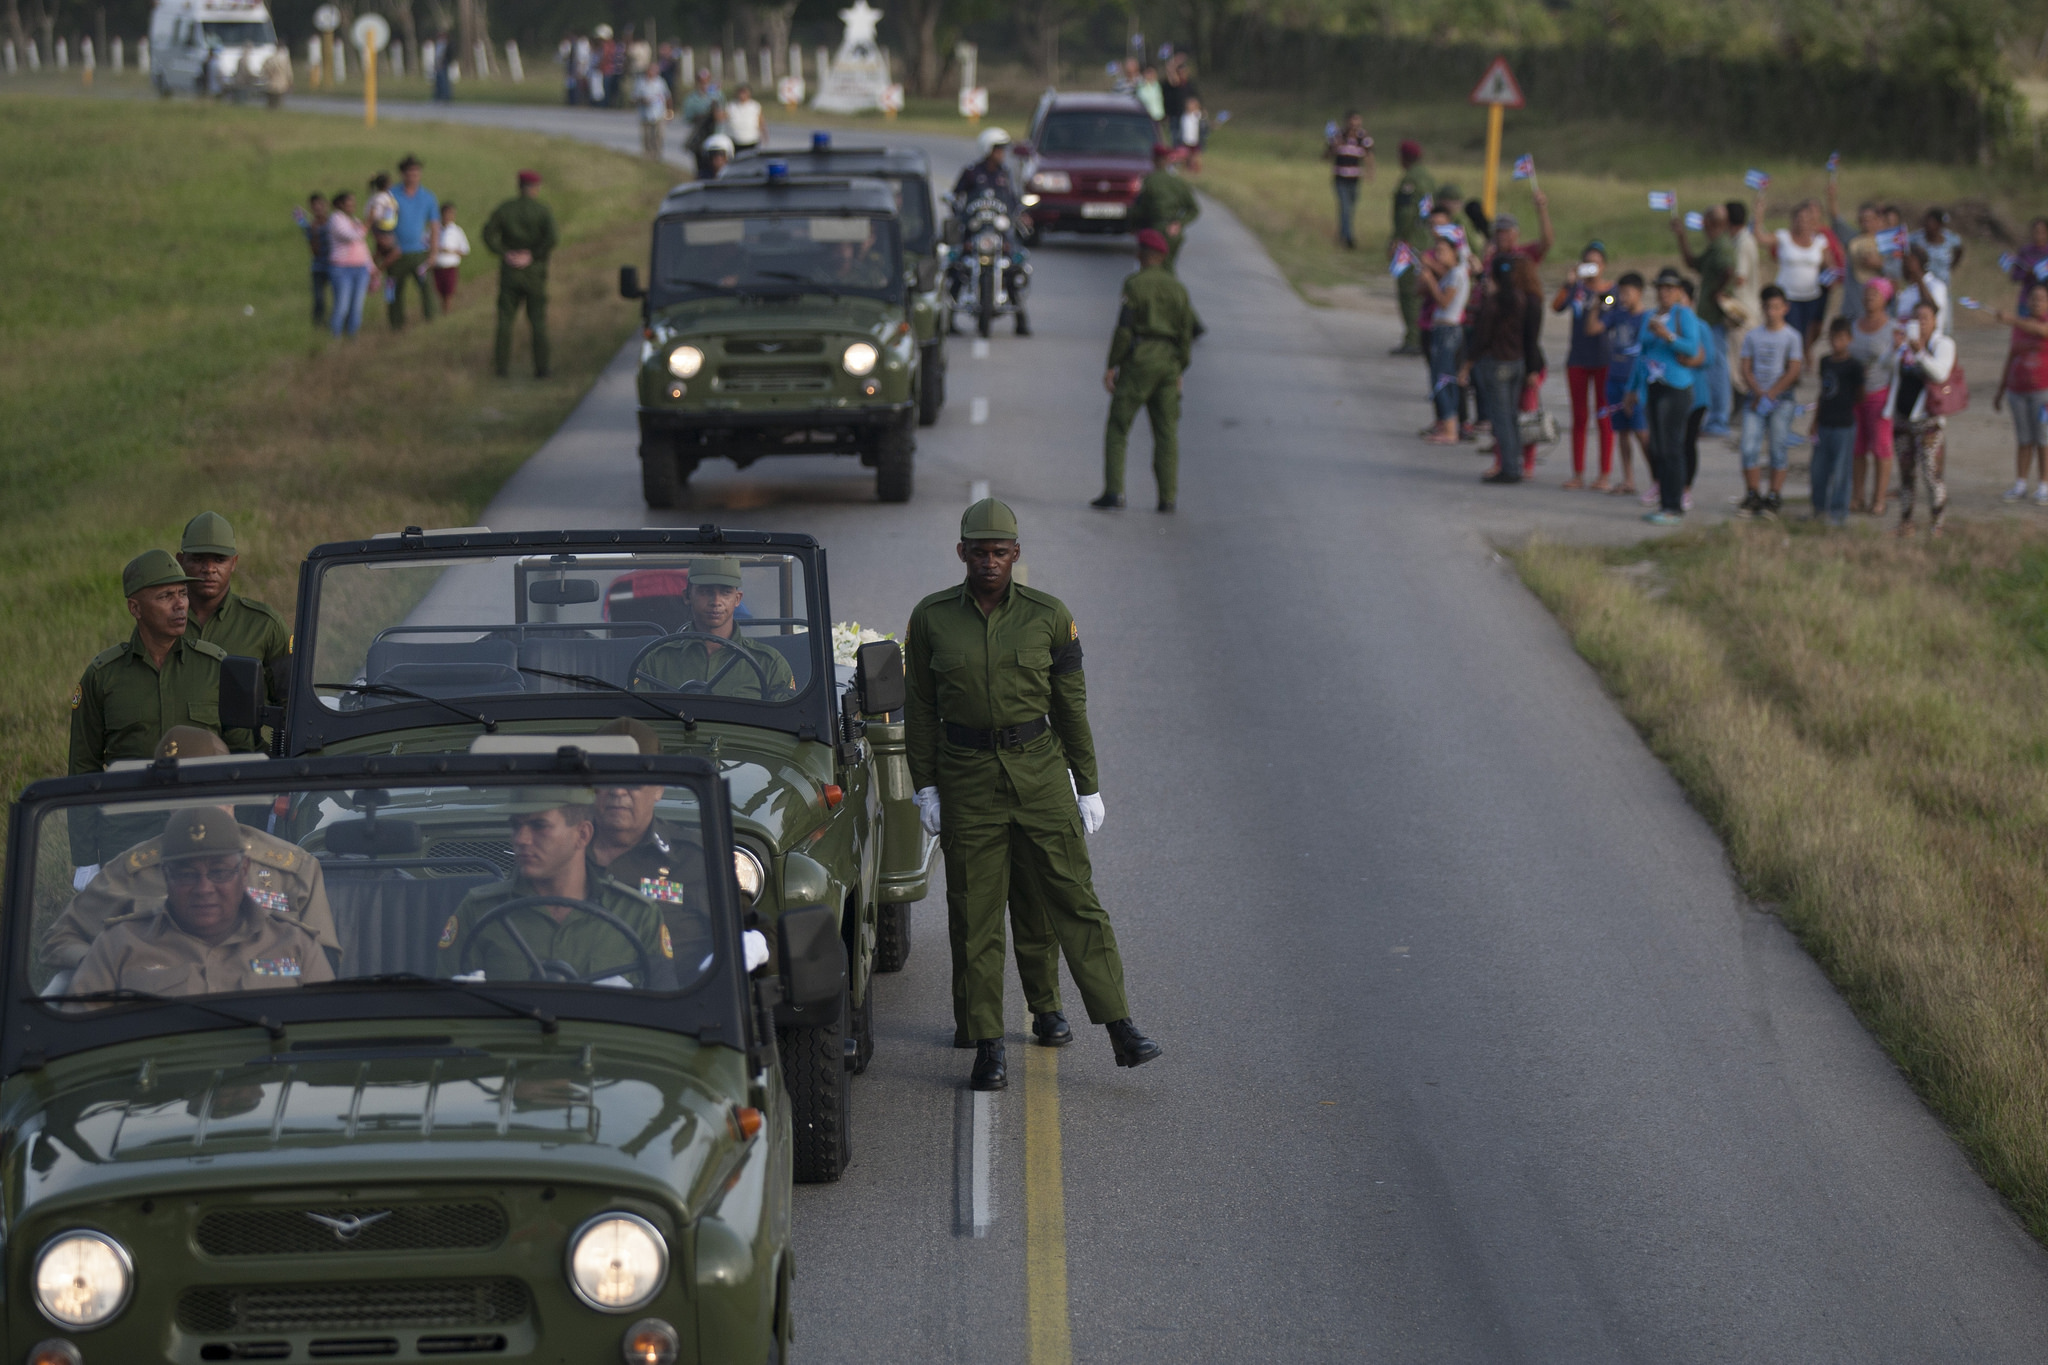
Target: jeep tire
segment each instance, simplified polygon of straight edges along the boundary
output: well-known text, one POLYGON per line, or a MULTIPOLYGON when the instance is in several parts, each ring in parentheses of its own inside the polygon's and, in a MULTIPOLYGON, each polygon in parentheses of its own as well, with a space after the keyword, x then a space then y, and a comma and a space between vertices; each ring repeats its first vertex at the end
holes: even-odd
POLYGON ((874 969, 877 973, 893 973, 903 969, 910 954, 911 944, 911 902, 884 903, 879 907, 874 969))
POLYGON ((829 1025, 778 1028, 776 1032, 786 1089, 791 1099, 794 1179, 800 1183, 830 1183, 840 1179, 851 1159, 851 1072, 846 1049, 847 1027, 853 1013, 849 995, 842 998, 838 1017, 829 1025))
POLYGON ((644 501, 649 508, 663 510, 674 508, 680 500, 688 478, 695 468, 695 460, 689 461, 687 467, 673 440, 644 436, 639 447, 644 501))
POLYGON ((877 437, 875 452, 877 498, 884 503, 902 503, 911 500, 913 484, 913 468, 916 445, 914 418, 908 417, 886 428, 877 437))
POLYGON ((918 417, 919 426, 931 426, 937 422, 946 400, 946 361, 943 339, 936 339, 922 349, 918 417))

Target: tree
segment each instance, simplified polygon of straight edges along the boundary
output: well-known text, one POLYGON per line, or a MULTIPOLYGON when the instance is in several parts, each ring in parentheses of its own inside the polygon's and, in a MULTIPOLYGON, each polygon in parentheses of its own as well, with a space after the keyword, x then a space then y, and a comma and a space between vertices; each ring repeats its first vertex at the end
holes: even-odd
POLYGON ((1061 31, 1071 22, 1095 11, 1099 6, 1090 0, 1023 0, 1015 10, 1022 45, 1038 66, 1043 80, 1048 86, 1058 85, 1061 31))
POLYGON ((942 16, 947 6, 947 0, 896 0, 894 7, 899 13, 898 30, 906 50, 907 82, 912 92, 925 97, 939 94, 945 64, 939 31, 942 16))

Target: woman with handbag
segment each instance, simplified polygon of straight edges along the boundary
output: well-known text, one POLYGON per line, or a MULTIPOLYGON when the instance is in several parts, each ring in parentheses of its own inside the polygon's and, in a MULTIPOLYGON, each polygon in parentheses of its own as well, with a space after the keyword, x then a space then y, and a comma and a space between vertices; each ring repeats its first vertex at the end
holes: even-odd
POLYGON ((1885 413, 1894 423, 1895 455, 1901 483, 1899 536, 1911 536, 1917 484, 1927 485, 1932 534, 1939 535, 1946 502, 1944 474, 1946 418, 1967 407, 1968 390, 1954 340, 1940 332, 1938 305, 1923 295, 1907 324, 1897 372, 1885 413))

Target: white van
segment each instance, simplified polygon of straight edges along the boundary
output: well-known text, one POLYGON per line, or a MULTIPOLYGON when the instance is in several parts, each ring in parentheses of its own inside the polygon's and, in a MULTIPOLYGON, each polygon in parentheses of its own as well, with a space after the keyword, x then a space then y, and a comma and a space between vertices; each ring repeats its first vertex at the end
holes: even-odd
POLYGON ((261 68, 276 49, 277 39, 271 16, 262 0, 159 0, 153 11, 150 32, 151 81, 164 98, 181 91, 202 95, 223 94, 236 98, 261 90, 261 68))

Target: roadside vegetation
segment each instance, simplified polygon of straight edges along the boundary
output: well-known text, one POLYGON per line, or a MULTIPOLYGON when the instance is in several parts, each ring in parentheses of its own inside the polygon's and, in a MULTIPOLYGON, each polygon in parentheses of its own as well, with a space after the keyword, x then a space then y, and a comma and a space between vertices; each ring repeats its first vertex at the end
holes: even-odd
POLYGON ((1626 549, 1581 549, 1534 542, 1515 555, 1522 573, 1722 837, 1745 889, 1791 927, 1994 1186, 2014 1204, 2036 1236, 2048 1241, 2048 866, 2048 535, 2010 522, 1953 522, 1936 542, 1737 524, 1626 549))
POLYGON ((467 524, 515 467, 550 435, 638 321, 614 293, 615 266, 643 252, 645 225, 671 174, 636 160, 530 135, 408 124, 369 131, 345 119, 198 104, 0 97, 0 233, 10 242, 12 288, 0 292, 0 558, 11 589, 0 605, 10 664, 0 676, 0 787, 64 771, 70 691, 90 657, 130 633, 118 583, 122 564, 145 548, 173 547, 187 517, 209 507, 232 519, 244 548, 240 588, 292 615, 298 559, 311 544, 405 526, 467 524), (288 215, 313 190, 355 189, 410 150, 424 158, 430 186, 455 203, 476 245, 452 316, 393 335, 373 297, 358 340, 341 343, 309 325, 308 250, 288 215), (566 240, 552 270, 553 379, 490 376, 496 263, 481 246, 480 226, 524 165, 539 170, 566 240))

